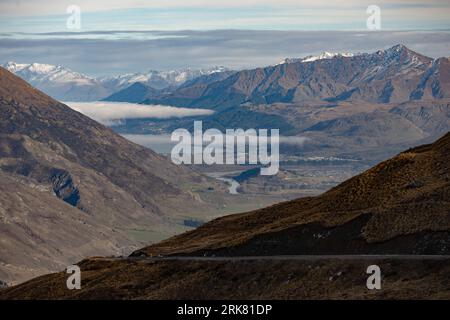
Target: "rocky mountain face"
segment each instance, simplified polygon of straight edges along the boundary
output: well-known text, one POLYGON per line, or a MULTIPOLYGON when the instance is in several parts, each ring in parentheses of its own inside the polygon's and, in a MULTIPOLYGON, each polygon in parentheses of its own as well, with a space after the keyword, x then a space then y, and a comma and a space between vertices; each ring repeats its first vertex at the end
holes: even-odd
MULTIPOLYGON (((344 153, 358 155, 358 157, 378 159, 380 161, 392 156, 402 150, 415 145, 431 142, 450 130, 450 99, 445 99, 411 101, 400 103, 378 104, 358 102, 344 102, 328 105, 313 105, 293 107, 288 107, 283 112, 293 111, 288 122, 297 128, 293 131, 302 136, 310 137, 311 147, 315 146, 336 154, 344 153)), ((269 105, 265 110, 271 109, 269 105)))
POLYGON ((175 232, 171 218, 173 214, 212 209, 193 191, 209 187, 220 191, 221 185, 190 170, 173 164, 165 158, 147 149, 134 144, 105 127, 47 96, 4 69, 0 68, 0 226, 2 237, 0 248, 0 279, 16 281, 60 267, 83 256, 94 254, 121 254, 140 242, 131 236, 135 228, 154 234, 156 239, 175 232), (179 202, 186 204, 181 209, 179 202))
POLYGON ((3 289, 7 288, 8 286, 6 283, 0 280, 0 290, 3 289))
POLYGON ((407 150, 319 196, 299 199, 250 212, 220 218, 191 231, 135 252, 127 259, 90 258, 79 263, 85 277, 81 290, 68 291, 65 286, 66 273, 59 273, 45 276, 0 292, 0 299, 70 298, 99 299, 137 298, 142 299, 228 299, 232 298, 247 299, 289 299, 334 298, 346 299, 385 298, 448 299, 450 295, 448 284, 449 267, 448 258, 429 260, 406 258, 402 259, 388 258, 326 258, 318 260, 306 257, 299 259, 286 257, 277 259, 280 255, 304 255, 397 254, 448 255, 450 247, 450 133, 433 143, 407 150), (368 291, 365 285, 365 269, 372 264, 380 265, 383 271, 383 290, 368 291), (159 255, 172 256, 172 259, 151 259, 159 255))
POLYGON ((449 60, 445 58, 434 60, 413 51, 402 45, 398 45, 386 50, 381 50, 371 54, 345 55, 330 55, 324 58, 317 58, 294 60, 289 60, 284 63, 264 68, 240 71, 223 80, 211 84, 192 95, 180 100, 181 93, 175 92, 146 102, 151 103, 155 102, 185 106, 213 108, 222 108, 236 106, 244 103, 259 104, 284 103, 295 103, 317 101, 335 102, 348 100, 375 103, 391 103, 415 100, 436 99, 448 97, 448 86, 449 60))

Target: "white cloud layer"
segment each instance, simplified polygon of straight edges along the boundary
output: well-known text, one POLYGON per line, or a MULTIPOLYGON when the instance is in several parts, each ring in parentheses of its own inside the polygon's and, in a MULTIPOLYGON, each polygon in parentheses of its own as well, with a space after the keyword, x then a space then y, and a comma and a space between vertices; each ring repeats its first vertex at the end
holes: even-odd
POLYGON ((194 116, 209 115, 213 113, 213 110, 201 109, 196 109, 182 108, 160 105, 147 105, 128 103, 106 102, 65 102, 66 105, 79 112, 105 125, 112 125, 124 119, 137 119, 148 118, 159 119, 180 118, 194 116))

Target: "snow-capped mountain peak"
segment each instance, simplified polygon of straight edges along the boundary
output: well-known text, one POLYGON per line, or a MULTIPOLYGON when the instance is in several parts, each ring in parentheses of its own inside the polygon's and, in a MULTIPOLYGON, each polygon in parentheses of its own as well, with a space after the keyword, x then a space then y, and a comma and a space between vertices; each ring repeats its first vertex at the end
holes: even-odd
POLYGON ((11 61, 1 66, 3 67, 9 71, 14 73, 26 71, 32 73, 47 74, 56 70, 58 70, 62 69, 62 67, 53 65, 36 63, 28 64, 22 64, 11 61))
POLYGON ((95 81, 95 79, 89 77, 61 66, 37 63, 23 64, 13 62, 9 62, 1 66, 9 71, 19 76, 30 83, 35 86, 48 82, 69 83, 88 84, 95 81))
POLYGON ((9 71, 13 73, 15 73, 29 66, 29 64, 21 64, 11 61, 10 61, 6 63, 1 66, 3 67, 9 71))
POLYGON ((279 63, 277 65, 289 63, 295 63, 302 62, 300 63, 307 62, 311 62, 319 60, 330 59, 334 58, 335 57, 353 57, 357 54, 347 52, 339 53, 325 51, 318 55, 311 55, 301 58, 287 58, 283 60, 279 63))
POLYGON ((318 60, 329 59, 336 57, 352 57, 355 55, 352 53, 347 52, 341 53, 334 53, 325 51, 325 52, 322 53, 318 55, 314 56, 313 55, 305 57, 301 59, 301 62, 310 62, 318 60))
POLYGON ((98 80, 108 87, 114 87, 117 89, 122 89, 137 82, 142 82, 156 89, 162 89, 168 87, 181 85, 186 82, 203 75, 207 75, 215 73, 227 71, 229 69, 219 66, 221 67, 216 67, 200 69, 187 68, 183 69, 163 71, 157 71, 153 70, 143 73, 135 73, 99 78, 98 80))
POLYGON ((37 63, 28 64, 12 62, 9 62, 1 66, 20 77, 35 87, 43 91, 56 99, 65 101, 96 100, 109 93, 105 89, 96 79, 80 73, 71 70, 62 66, 37 63))
POLYGON ((178 70, 160 71, 151 70, 141 73, 131 73, 114 76, 95 78, 76 72, 62 66, 38 63, 18 63, 11 61, 2 65, 2 67, 15 74, 39 89, 59 100, 68 101, 86 101, 102 99, 113 93, 126 88, 135 83, 143 83, 156 89, 164 89, 170 87, 177 87, 192 79, 205 75, 207 75, 230 70, 224 67, 218 66, 209 68, 199 69, 187 68, 178 70))
POLYGON ((413 70, 416 68, 422 68, 428 65, 433 60, 428 57, 424 56, 409 49, 405 45, 399 44, 384 50, 380 50, 375 53, 375 55, 383 59, 383 66, 387 66, 393 63, 401 63, 403 69, 408 69, 413 70))
POLYGON ((57 71, 61 71, 63 68, 60 66, 55 66, 47 64, 32 63, 31 65, 27 66, 28 70, 31 72, 33 72, 41 74, 47 74, 51 72, 57 71))

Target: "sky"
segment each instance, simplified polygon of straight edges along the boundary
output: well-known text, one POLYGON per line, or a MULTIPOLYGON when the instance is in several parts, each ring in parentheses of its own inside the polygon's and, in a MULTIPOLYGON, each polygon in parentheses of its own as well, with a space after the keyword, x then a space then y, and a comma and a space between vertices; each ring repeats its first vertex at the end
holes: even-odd
POLYGON ((242 69, 272 64, 286 57, 297 57, 329 51, 371 52, 401 43, 432 57, 449 56, 450 10, 450 1, 446 0, 358 0, 307 0, 166 0, 155 1, 133 0, 57 0, 0 0, 0 62, 13 61, 24 63, 37 62, 62 65, 93 76, 143 71, 151 69, 162 70, 187 67, 209 67, 219 65, 242 69), (368 30, 367 19, 372 14, 365 12, 370 4, 380 8, 379 30, 368 30), (66 11, 71 4, 80 8, 79 18, 66 11), (73 17, 80 23, 73 28, 73 17))
POLYGON ((389 30, 434 29, 450 29, 450 0, 327 0, 165 0, 151 1, 135 0, 53 0, 0 0, 0 9, 1 29, 5 32, 47 32, 66 31, 67 9, 71 4, 80 7, 82 22, 82 31, 104 30, 187 30, 236 29, 281 30, 353 30, 366 28, 367 15, 366 10, 369 5, 377 5, 382 11, 382 27, 389 30))

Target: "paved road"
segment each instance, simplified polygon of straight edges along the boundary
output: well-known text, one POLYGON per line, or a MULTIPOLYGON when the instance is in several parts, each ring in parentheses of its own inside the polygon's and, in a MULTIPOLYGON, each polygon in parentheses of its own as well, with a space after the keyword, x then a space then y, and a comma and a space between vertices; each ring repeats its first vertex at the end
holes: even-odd
POLYGON ((227 257, 208 257, 178 256, 156 257, 134 257, 128 258, 128 260, 139 261, 150 261, 148 262, 157 261, 242 261, 265 260, 281 260, 279 261, 287 260, 310 261, 333 260, 450 260, 450 255, 281 255, 277 256, 249 256, 227 257))

